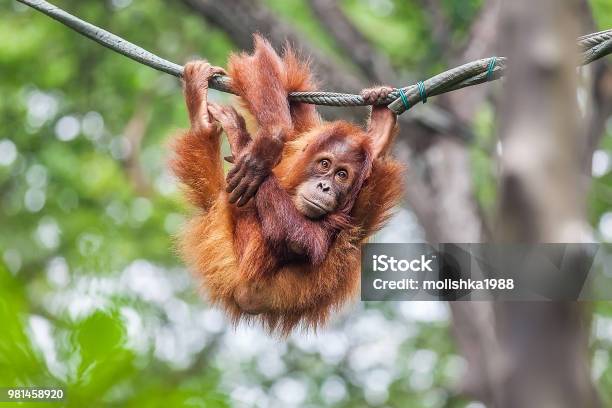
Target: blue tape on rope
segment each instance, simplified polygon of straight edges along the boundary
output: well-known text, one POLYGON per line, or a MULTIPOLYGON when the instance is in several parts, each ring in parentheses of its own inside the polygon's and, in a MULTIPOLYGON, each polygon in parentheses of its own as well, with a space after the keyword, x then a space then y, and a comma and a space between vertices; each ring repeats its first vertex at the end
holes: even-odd
POLYGON ((487 75, 486 77, 487 81, 491 81, 493 78, 495 67, 496 67, 497 57, 493 56, 491 59, 488 66, 487 75))
POLYGON ((423 104, 427 103, 427 96, 425 87, 424 82, 420 81, 417 84, 422 102, 423 104))
POLYGON ((409 104, 408 99, 403 88, 399 88, 399 91, 401 99, 406 110, 408 110, 410 109, 410 105, 409 104))

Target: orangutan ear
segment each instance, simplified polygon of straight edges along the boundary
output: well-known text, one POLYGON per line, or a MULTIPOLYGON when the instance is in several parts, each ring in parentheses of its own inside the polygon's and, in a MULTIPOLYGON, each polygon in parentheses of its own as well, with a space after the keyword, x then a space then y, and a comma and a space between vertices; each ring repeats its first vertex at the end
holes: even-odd
POLYGON ((376 158, 382 157, 387 154, 398 131, 396 124, 396 114, 384 106, 373 106, 368 124, 367 133, 371 141, 373 149, 373 157, 376 158))

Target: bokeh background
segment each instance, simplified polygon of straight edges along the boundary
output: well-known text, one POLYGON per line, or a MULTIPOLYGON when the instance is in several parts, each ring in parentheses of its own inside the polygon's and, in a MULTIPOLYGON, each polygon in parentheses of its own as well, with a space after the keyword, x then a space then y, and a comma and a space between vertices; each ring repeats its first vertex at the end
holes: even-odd
MULTIPOLYGON (((196 284, 177 257, 173 238, 190 212, 167 166, 167 143, 176 130, 188 126, 179 80, 124 58, 72 32, 60 24, 12 0, 0 2, 0 386, 63 386, 69 398, 62 405, 78 407, 114 406, 141 407, 311 406, 358 407, 365 406, 484 407, 461 396, 455 386, 466 368, 449 331, 449 309, 444 303, 354 303, 317 334, 298 332, 286 340, 271 338, 257 327, 231 327, 223 315, 198 295, 196 284)), ((404 84, 452 66, 447 47, 461 47, 482 5, 480 0, 440 1, 437 10, 427 9, 420 0, 349 0, 340 2, 343 12, 377 51, 388 57, 389 65, 404 84), (445 26, 434 25, 441 15, 445 26), (440 28, 448 41, 441 41, 440 28)), ((55 0, 60 7, 177 63, 200 57, 223 66, 229 53, 239 48, 226 32, 200 16, 183 2, 156 0, 55 0)), ((261 6, 310 42, 317 51, 350 72, 354 61, 344 54, 319 23, 306 1, 266 0, 261 6)), ((470 148, 476 195, 484 211, 490 210, 496 198, 491 174, 495 109, 490 100, 483 100, 471 128, 476 137, 470 148)), ((601 240, 612 241, 612 121, 608 120, 607 133, 593 160, 594 185, 589 200, 589 218, 601 240)), ((609 363, 612 344, 612 305, 593 304, 592 375, 605 402, 612 403, 612 370, 609 363)), ((423 240, 423 234, 411 212, 403 207, 387 228, 376 237, 377 242, 411 242, 423 240)), ((612 28, 612 1, 594 0, 590 2, 598 29, 612 28)), ((212 91, 211 100, 230 102, 227 95, 212 91)))

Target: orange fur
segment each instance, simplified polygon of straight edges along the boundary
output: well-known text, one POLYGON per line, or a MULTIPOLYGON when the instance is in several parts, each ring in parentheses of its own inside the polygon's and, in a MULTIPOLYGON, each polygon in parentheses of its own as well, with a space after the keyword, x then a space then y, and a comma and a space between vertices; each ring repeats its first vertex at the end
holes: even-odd
MULTIPOLYGON (((375 158, 367 181, 360 190, 350 214, 351 218, 350 226, 340 231, 333 242, 322 265, 316 267, 306 263, 284 265, 276 268, 275 273, 261 277, 257 272, 263 268, 274 267, 272 257, 266 247, 253 204, 239 209, 229 203, 224 188, 219 146, 219 131, 214 128, 205 131, 192 129, 176 140, 174 148, 176 155, 173 161, 174 171, 187 188, 188 197, 200 210, 186 226, 180 237, 180 250, 188 265, 194 272, 211 302, 224 308, 235 323, 241 320, 259 320, 272 332, 287 334, 296 327, 317 328, 328 320, 330 314, 354 296, 359 287, 360 245, 384 224, 402 195, 402 166, 396 161, 384 155, 375 158), (241 310, 235 299, 236 293, 246 286, 267 302, 267 309, 258 315, 250 315, 241 310)), ((325 130, 335 126, 352 135, 352 143, 370 144, 369 135, 359 127, 346 122, 322 124, 313 105, 287 104, 287 109, 255 110, 250 101, 264 97, 247 85, 247 81, 259 81, 269 88, 260 90, 286 100, 286 94, 291 91, 314 89, 309 69, 287 47, 283 58, 278 57, 266 41, 257 36, 254 55, 241 54, 230 57, 229 71, 235 88, 241 96, 243 106, 253 114, 258 126, 285 126, 289 132, 280 163, 273 170, 283 188, 290 192, 299 183, 301 170, 304 166, 302 153, 325 130), (283 78, 282 87, 269 78, 275 76, 283 78)))
MULTIPOLYGON (((242 312, 234 300, 234 291, 248 279, 243 273, 256 270, 253 264, 240 267, 233 243, 238 237, 234 235, 233 207, 228 203, 225 192, 221 189, 217 191, 215 203, 206 212, 193 218, 181 235, 181 253, 198 277, 206 294, 213 303, 222 306, 236 323, 241 319, 262 321, 269 330, 287 334, 300 323, 306 328, 316 328, 327 321, 331 312, 337 309, 354 296, 359 287, 360 267, 360 252, 359 245, 380 228, 389 217, 402 195, 402 176, 403 166, 393 159, 376 159, 367 185, 362 188, 352 212, 354 227, 340 232, 332 246, 325 262, 321 267, 315 268, 309 265, 285 266, 262 282, 252 279, 253 284, 260 284, 261 290, 270 300, 271 310, 256 316, 251 316, 242 312)), ((255 246, 262 244, 261 233, 258 224, 250 225, 251 237, 240 237, 255 246)), ((277 173, 295 158, 296 146, 288 146, 276 171, 277 173)), ((253 262, 259 261, 260 257, 247 255, 243 257, 253 262)), ((259 247, 245 249, 253 254, 262 251, 259 247)), ((302 139, 297 139, 294 143, 299 145, 302 139)))
POLYGON ((245 110, 253 115, 258 128, 268 129, 280 126, 286 129, 288 133, 287 140, 292 140, 295 136, 320 124, 321 120, 314 105, 288 103, 281 107, 275 104, 263 105, 263 109, 255 109, 252 102, 263 98, 273 100, 281 99, 286 100, 287 93, 298 91, 314 91, 316 87, 308 65, 298 60, 293 50, 287 44, 282 58, 278 56, 269 43, 257 34, 254 38, 255 48, 253 55, 244 53, 230 55, 228 66, 228 72, 232 79, 232 86, 237 94, 241 96, 240 103, 245 110), (258 83, 258 88, 251 87, 251 83, 258 83))
POLYGON ((171 160, 170 165, 174 173, 183 183, 186 187, 186 195, 191 203, 205 211, 209 209, 224 186, 224 177, 220 153, 220 129, 215 128, 209 133, 193 130, 188 131, 173 139, 172 147, 176 156, 171 160))

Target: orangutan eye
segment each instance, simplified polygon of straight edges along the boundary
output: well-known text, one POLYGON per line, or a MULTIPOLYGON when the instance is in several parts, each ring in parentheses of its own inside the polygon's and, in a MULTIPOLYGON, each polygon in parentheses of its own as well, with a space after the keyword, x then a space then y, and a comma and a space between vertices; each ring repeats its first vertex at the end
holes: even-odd
POLYGON ((324 170, 328 170, 329 169, 331 164, 329 160, 327 159, 322 159, 319 163, 320 167, 324 170))
POLYGON ((348 173, 344 170, 339 170, 336 174, 337 177, 342 180, 346 180, 348 177, 348 173))

